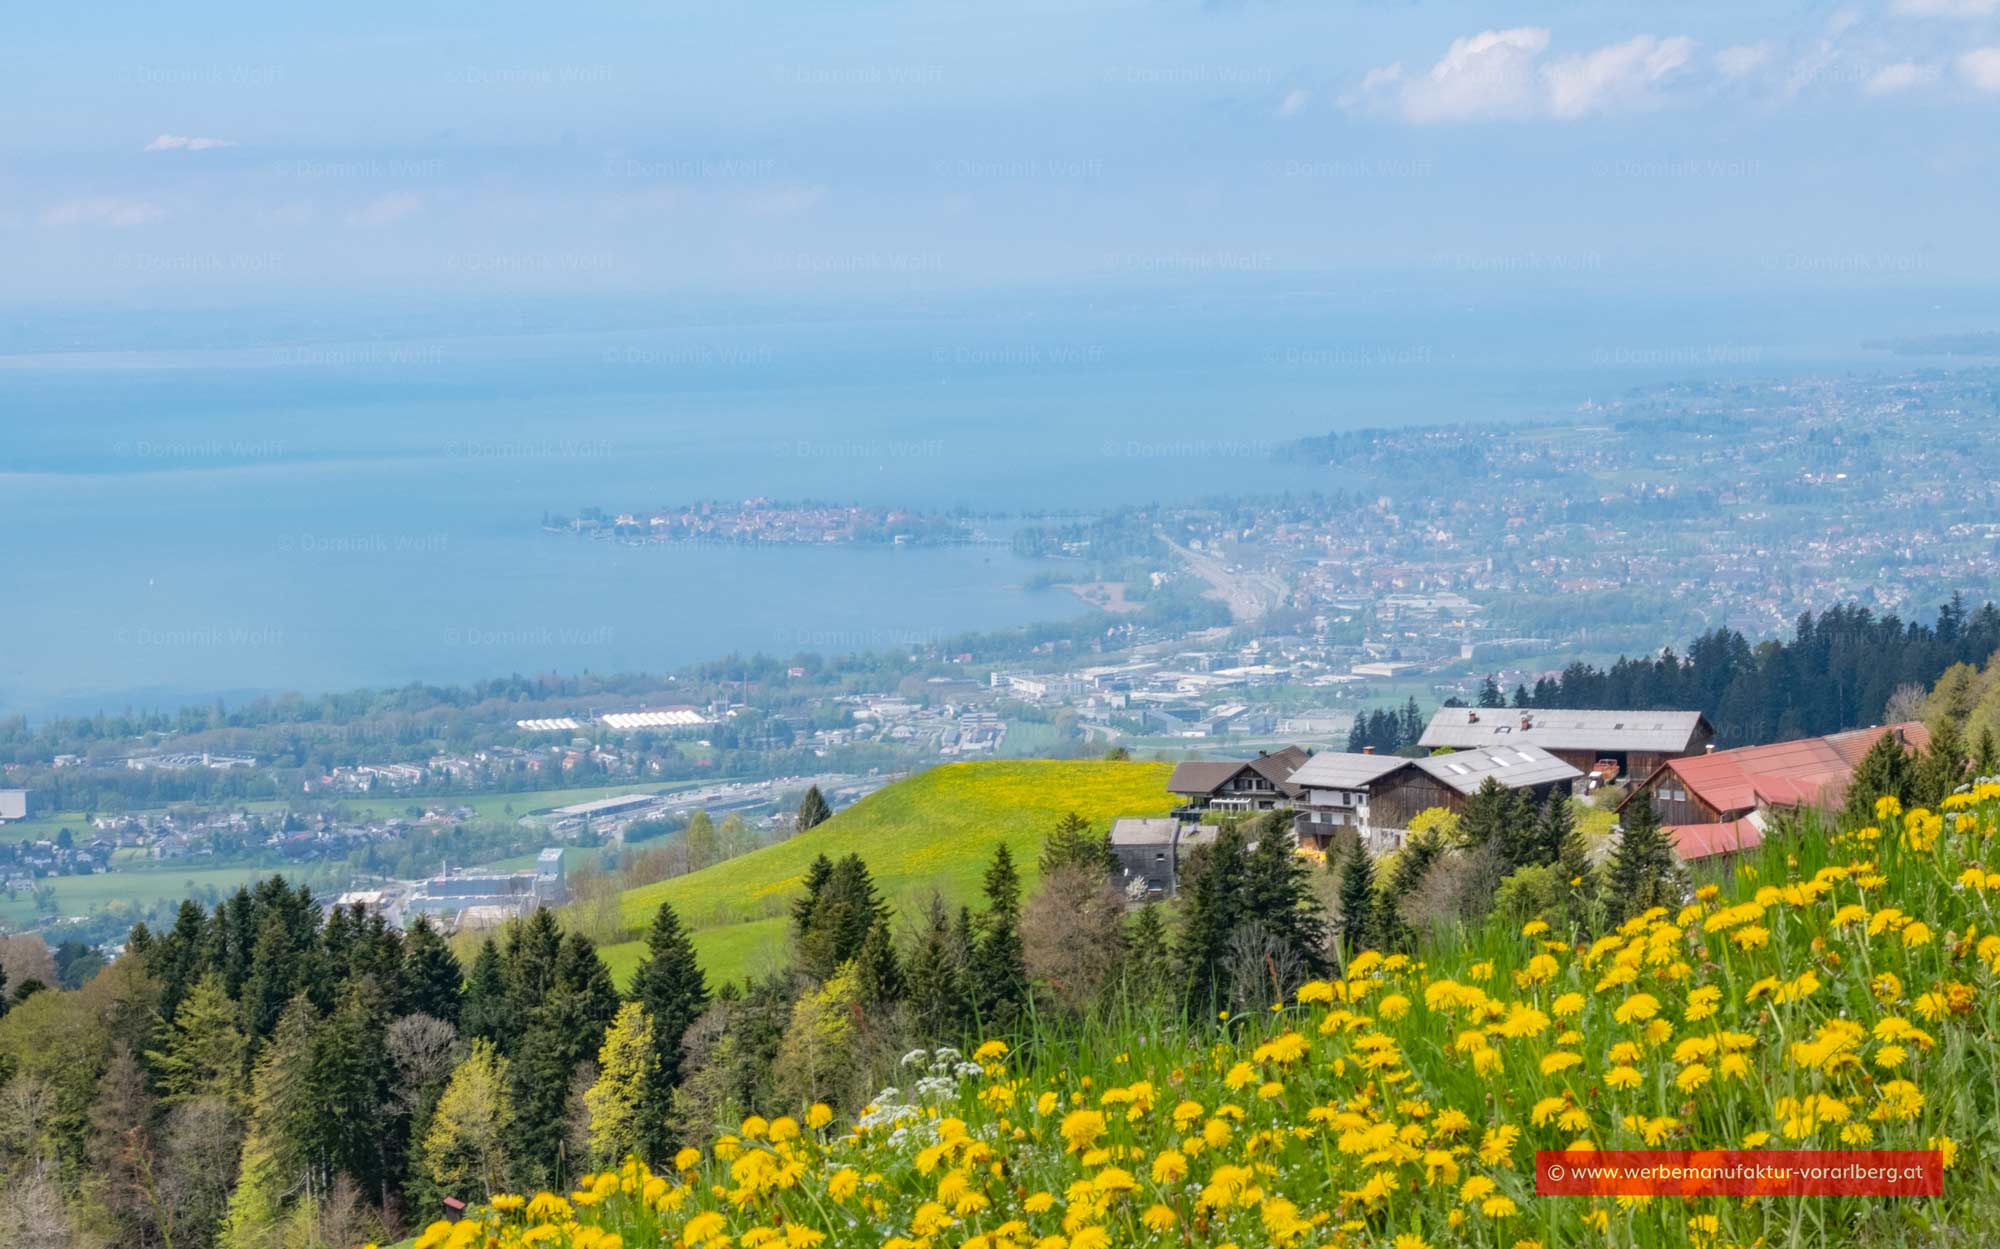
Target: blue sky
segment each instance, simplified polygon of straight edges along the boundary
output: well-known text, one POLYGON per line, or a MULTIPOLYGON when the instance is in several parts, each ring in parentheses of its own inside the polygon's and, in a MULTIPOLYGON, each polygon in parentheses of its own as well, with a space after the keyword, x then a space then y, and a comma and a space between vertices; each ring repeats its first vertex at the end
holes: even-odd
POLYGON ((2000 275, 1994 135, 2000 134, 2000 0, 1888 0, 1832 5, 1217 2, 773 5, 432 0, 279 5, 198 0, 175 6, 119 1, 84 6, 14 6, 0 40, 0 257, 14 301, 208 304, 360 293, 819 293, 1092 285, 1290 273, 1391 275, 1471 281, 1874 286, 1985 283, 2000 275))

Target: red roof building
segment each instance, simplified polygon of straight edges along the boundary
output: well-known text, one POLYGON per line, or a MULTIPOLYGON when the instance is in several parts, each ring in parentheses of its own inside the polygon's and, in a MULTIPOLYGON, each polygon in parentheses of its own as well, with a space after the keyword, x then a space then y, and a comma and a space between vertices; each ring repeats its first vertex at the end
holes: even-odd
POLYGON ((1760 843, 1767 811, 1830 807, 1840 801, 1857 763, 1884 734, 1894 733, 1913 754, 1929 747, 1929 732, 1919 721, 1667 760, 1633 788, 1620 807, 1620 812, 1641 793, 1650 793, 1661 821, 1677 839, 1682 859, 1690 860, 1751 848, 1760 843))

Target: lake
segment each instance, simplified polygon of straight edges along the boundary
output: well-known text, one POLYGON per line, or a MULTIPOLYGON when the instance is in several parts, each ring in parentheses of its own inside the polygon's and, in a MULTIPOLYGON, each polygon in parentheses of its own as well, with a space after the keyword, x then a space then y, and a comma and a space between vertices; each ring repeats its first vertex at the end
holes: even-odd
POLYGON ((1286 441, 1332 429, 1415 422, 1554 419, 1654 380, 1913 365, 1860 350, 1867 336, 1977 328, 1967 307, 1934 294, 1888 299, 1661 297, 1644 302, 1412 289, 1293 288, 889 300, 849 306, 680 300, 185 311, 47 311, 10 317, 0 338, 0 585, 0 713, 50 713, 542 671, 660 670, 733 652, 874 649, 1078 612, 1070 594, 1023 588, 1037 570, 999 545, 920 549, 632 547, 541 533, 542 513, 639 509, 706 498, 814 499, 1007 513, 1339 486, 1336 477, 1282 459, 1286 441))

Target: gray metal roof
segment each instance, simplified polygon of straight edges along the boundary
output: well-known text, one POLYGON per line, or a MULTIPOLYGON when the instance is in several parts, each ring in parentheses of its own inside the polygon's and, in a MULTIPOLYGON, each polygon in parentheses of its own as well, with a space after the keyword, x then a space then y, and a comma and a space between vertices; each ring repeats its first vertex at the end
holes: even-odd
POLYGON ((1440 708, 1417 743, 1426 748, 1464 748, 1500 744, 1526 744, 1546 749, 1573 750, 1630 750, 1672 753, 1693 750, 1698 731, 1707 726, 1701 713, 1692 711, 1648 711, 1486 708, 1440 708))
POLYGON ((1413 762, 1410 758, 1391 755, 1333 752, 1322 752, 1313 756, 1292 775, 1292 783, 1300 787, 1357 790, 1365 788, 1373 781, 1413 762))
POLYGON ((1173 843, 1176 821, 1171 818, 1124 817, 1114 821, 1110 831, 1110 840, 1113 845, 1166 845, 1173 843))
POLYGON ((1508 788, 1523 788, 1580 777, 1582 772, 1540 748, 1530 745, 1511 744, 1503 746, 1484 746, 1415 760, 1415 765, 1442 782, 1465 794, 1475 793, 1490 775, 1508 788))

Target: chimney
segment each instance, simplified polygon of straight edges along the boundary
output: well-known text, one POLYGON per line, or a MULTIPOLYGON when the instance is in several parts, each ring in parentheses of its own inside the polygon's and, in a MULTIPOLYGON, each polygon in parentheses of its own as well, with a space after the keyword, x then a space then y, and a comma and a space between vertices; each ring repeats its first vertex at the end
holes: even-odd
POLYGON ((1468 724, 1477 724, 1479 721, 1479 713, 1475 710, 1468 712, 1467 720, 1468 724))
POLYGON ((1371 745, 1364 745, 1361 752, 1366 755, 1373 755, 1375 752, 1375 748, 1371 745))
POLYGON ((1520 728, 1525 731, 1532 727, 1532 719, 1531 715, 1525 713, 1520 716, 1520 728))
POLYGON ((1705 749, 1705 753, 1711 754, 1715 752, 1718 747, 1712 742, 1706 744, 1705 749))

